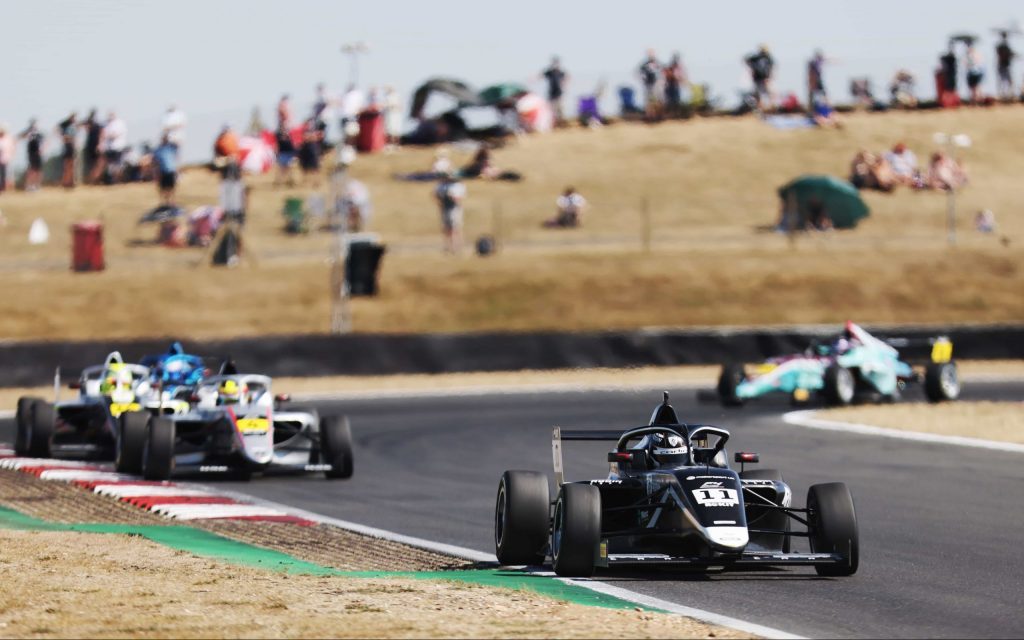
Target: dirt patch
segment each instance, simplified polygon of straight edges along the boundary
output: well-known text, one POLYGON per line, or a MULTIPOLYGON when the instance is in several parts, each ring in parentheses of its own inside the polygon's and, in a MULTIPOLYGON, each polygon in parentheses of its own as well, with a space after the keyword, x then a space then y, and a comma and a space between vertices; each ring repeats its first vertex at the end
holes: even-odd
POLYGON ((856 406, 825 410, 817 413, 819 418, 927 433, 970 437, 1024 444, 1024 402, 954 402, 939 404, 908 404, 856 406))
POLYGON ((247 543, 287 553, 297 558, 325 566, 345 570, 368 571, 429 571, 472 568, 472 563, 456 558, 348 531, 329 525, 301 526, 285 523, 213 520, 194 522, 195 526, 247 543))
POLYGON ((172 524, 169 520, 152 513, 63 482, 43 481, 31 475, 12 470, 0 469, 0 504, 30 516, 51 522, 70 523, 98 523, 150 525, 155 524, 172 524))
POLYGON ((293 576, 233 566, 175 551, 137 537, 74 533, 0 531, 0 635, 11 637, 390 637, 651 637, 749 637, 678 616, 644 612, 601 609, 563 602, 530 593, 446 581, 293 576))

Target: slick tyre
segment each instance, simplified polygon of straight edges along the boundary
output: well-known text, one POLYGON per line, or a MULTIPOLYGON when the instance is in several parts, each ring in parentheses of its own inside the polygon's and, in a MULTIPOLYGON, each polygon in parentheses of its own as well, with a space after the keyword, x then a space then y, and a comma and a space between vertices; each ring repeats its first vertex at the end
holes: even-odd
POLYGON ((849 576, 857 571, 859 563, 859 545, 857 519, 852 495, 844 483, 828 483, 811 486, 808 492, 807 505, 809 512, 809 541, 812 552, 838 554, 842 559, 841 563, 815 566, 817 573, 822 576, 849 576))
POLYGON ((169 480, 175 468, 175 423, 163 417, 153 417, 149 422, 143 455, 143 477, 148 480, 169 480))
POLYGON ((347 417, 335 416, 327 416, 320 419, 320 455, 323 463, 332 465, 329 470, 324 471, 325 477, 329 479, 349 479, 353 473, 353 444, 350 425, 347 417))
POLYGON ((744 365, 732 363, 723 365, 717 386, 717 394, 722 405, 726 407, 739 407, 744 404, 744 400, 738 397, 736 391, 738 386, 746 377, 744 365))
POLYGON ((14 447, 16 456, 26 456, 30 455, 30 447, 29 438, 31 431, 32 409, 33 405, 38 402, 42 402, 42 399, 34 397, 18 397, 15 419, 16 430, 14 447))
POLYGON ((40 400, 36 400, 29 405, 29 415, 20 439, 27 445, 26 455, 37 458, 51 458, 52 438, 55 424, 55 413, 53 404, 40 400))
POLYGON ((530 471, 513 471, 504 472, 499 484, 495 508, 495 525, 494 532, 497 558, 501 565, 525 565, 542 563, 548 539, 550 520, 550 497, 547 477, 541 473, 530 471))
POLYGON ((116 441, 115 468, 117 472, 126 474, 141 475, 143 470, 143 455, 148 434, 150 414, 144 411, 123 412, 119 418, 119 433, 116 441))
MULTIPOLYGON (((757 500, 753 498, 745 501, 747 508, 748 526, 754 526, 761 529, 768 529, 790 531, 790 517, 784 512, 773 509, 757 509, 757 500)), ((741 479, 771 480, 778 482, 785 482, 782 473, 775 469, 757 469, 744 471, 739 474, 741 479)), ((780 549, 784 553, 789 553, 791 549, 791 537, 779 535, 763 535, 759 539, 767 549, 780 549)))
POLYGON ((567 484, 562 487, 557 500, 552 525, 552 536, 551 551, 554 571, 561 577, 588 577, 593 575, 595 568, 601 537, 601 498, 599 488, 590 485, 580 484, 567 484))
POLYGON ((825 370, 823 391, 827 405, 835 406, 846 406, 853 402, 856 389, 856 381, 852 372, 848 369, 837 364, 832 364, 825 370))
POLYGON ((959 380, 957 364, 951 361, 943 363, 931 363, 926 366, 924 388, 927 399, 932 403, 956 400, 959 396, 961 388, 959 380))

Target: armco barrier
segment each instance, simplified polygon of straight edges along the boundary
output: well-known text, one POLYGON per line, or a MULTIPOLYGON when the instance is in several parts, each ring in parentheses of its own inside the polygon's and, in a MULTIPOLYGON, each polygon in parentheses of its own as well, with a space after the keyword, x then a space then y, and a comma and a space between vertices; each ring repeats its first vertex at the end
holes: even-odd
MULTIPOLYGON (((756 361, 766 357, 804 349, 812 339, 826 337, 840 330, 837 324, 772 328, 656 328, 639 330, 580 333, 501 333, 392 335, 375 334, 275 336, 184 342, 187 350, 210 358, 211 365, 230 355, 243 370, 263 372, 273 376, 310 376, 456 372, 691 364, 714 364, 727 361, 756 361)), ((130 361, 147 354, 164 352, 171 341, 167 339, 81 342, 0 342, 0 387, 37 386, 50 382, 59 364, 65 377, 76 376, 82 367, 102 362, 109 351, 117 349, 130 361)), ((977 359, 1024 358, 1024 325, 974 325, 954 327, 928 326, 867 326, 867 330, 882 336, 921 341, 900 350, 912 358, 926 357, 929 347, 921 339, 946 334, 954 341, 955 357, 977 359)))

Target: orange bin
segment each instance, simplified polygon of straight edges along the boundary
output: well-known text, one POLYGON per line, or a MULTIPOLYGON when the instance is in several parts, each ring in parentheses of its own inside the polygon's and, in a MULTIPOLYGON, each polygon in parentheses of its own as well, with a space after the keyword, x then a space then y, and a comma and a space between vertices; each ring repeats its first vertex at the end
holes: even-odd
POLYGON ((77 272, 102 271, 105 267, 103 241, 103 223, 96 221, 86 221, 72 225, 72 270, 77 272))

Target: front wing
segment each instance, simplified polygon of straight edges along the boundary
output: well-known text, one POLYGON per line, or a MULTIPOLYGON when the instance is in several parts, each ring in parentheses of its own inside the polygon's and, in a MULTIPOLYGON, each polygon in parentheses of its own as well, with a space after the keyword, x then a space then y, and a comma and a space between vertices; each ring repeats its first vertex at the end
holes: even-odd
POLYGON ((598 566, 607 567, 632 566, 667 566, 711 567, 804 566, 835 565, 847 562, 840 554, 811 553, 745 552, 738 556, 713 558, 674 556, 663 554, 602 554, 598 566))

